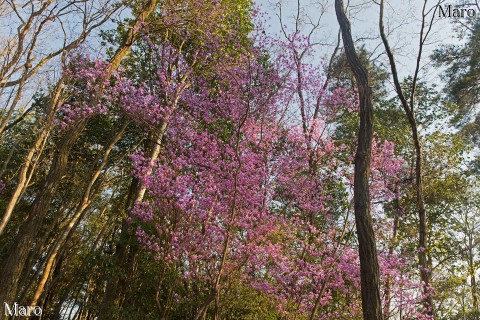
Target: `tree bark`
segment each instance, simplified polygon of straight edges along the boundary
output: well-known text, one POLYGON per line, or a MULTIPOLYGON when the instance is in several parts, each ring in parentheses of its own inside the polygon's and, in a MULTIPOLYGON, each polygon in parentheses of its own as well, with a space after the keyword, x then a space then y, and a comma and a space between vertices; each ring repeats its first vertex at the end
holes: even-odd
POLYGON ((380 277, 376 246, 375 237, 373 229, 370 208, 369 178, 370 174, 371 151, 373 135, 373 109, 371 96, 372 92, 368 82, 368 76, 356 53, 351 33, 350 23, 345 13, 342 0, 335 0, 335 11, 341 29, 345 52, 351 69, 356 79, 359 96, 360 125, 357 149, 355 157, 354 178, 354 207, 356 227, 359 246, 362 306, 364 320, 383 320, 380 296, 380 277))
MULTIPOLYGON (((393 226, 393 232, 392 236, 390 240, 389 249, 389 255, 392 255, 397 244, 398 240, 399 225, 401 212, 400 211, 400 200, 397 195, 396 201, 395 208, 393 226)), ((383 314, 385 319, 390 319, 391 297, 391 282, 388 277, 385 284, 384 305, 383 314)), ((398 196, 398 193, 398 185, 396 188, 396 192, 398 196)))

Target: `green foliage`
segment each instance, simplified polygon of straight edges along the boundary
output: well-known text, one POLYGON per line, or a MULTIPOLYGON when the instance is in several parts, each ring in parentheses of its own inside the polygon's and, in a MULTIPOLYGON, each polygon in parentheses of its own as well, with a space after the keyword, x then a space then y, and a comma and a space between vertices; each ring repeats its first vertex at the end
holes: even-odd
MULTIPOLYGON (((480 269, 479 245, 480 194, 472 173, 465 170, 473 146, 467 138, 478 137, 480 122, 474 108, 480 101, 479 89, 480 59, 480 23, 476 22, 465 45, 445 47, 435 52, 434 58, 437 63, 448 67, 445 76, 449 101, 445 101, 435 87, 421 81, 417 83, 415 110, 422 137, 424 156, 424 183, 425 203, 428 214, 429 263, 435 274, 433 281, 439 319, 478 319, 479 315, 472 305, 470 280, 480 269), (457 133, 446 123, 451 118, 464 129, 457 133)), ((210 293, 202 280, 187 281, 182 276, 181 265, 166 267, 166 263, 138 245, 129 248, 134 252, 133 272, 126 272, 123 265, 117 265, 114 254, 122 242, 119 232, 127 215, 127 202, 135 182, 131 177, 132 168, 128 156, 141 145, 146 149, 153 143, 152 136, 145 133, 140 124, 131 122, 111 153, 100 178, 93 186, 94 195, 83 218, 73 231, 58 257, 56 266, 42 299, 45 319, 57 319, 63 314, 81 309, 83 319, 94 319, 104 313, 105 285, 112 276, 121 278, 124 296, 120 307, 109 306, 109 313, 123 319, 192 319, 210 293)), ((25 302, 32 297, 50 250, 70 220, 82 197, 93 171, 103 154, 103 149, 125 120, 110 113, 91 118, 69 154, 69 167, 63 176, 44 222, 41 226, 24 273, 21 294, 25 302)), ((385 85, 389 74, 371 59, 371 54, 363 47, 358 50, 361 60, 367 67, 374 96, 375 111, 374 130, 379 141, 387 140, 395 143, 395 153, 405 159, 410 170, 404 177, 399 177, 397 197, 390 202, 382 204, 388 218, 400 215, 397 239, 392 240, 392 248, 412 258, 406 269, 411 272, 416 269, 418 226, 412 177, 414 156, 409 123, 397 98, 390 98, 385 85)), ((332 125, 335 142, 345 147, 333 157, 318 159, 312 167, 323 178, 326 212, 312 214, 316 228, 326 232, 333 227, 344 227, 346 213, 352 210, 346 181, 319 172, 328 165, 333 174, 350 165, 358 127, 358 113, 341 109, 332 125)), ((200 26, 192 22, 181 28, 168 28, 162 20, 162 5, 166 2, 160 0, 156 13, 146 21, 144 33, 150 38, 138 37, 129 57, 122 62, 126 78, 146 84, 157 72, 162 56, 149 43, 161 44, 166 40, 178 48, 182 46, 186 58, 206 41, 200 26), (186 42, 181 41, 187 33, 191 35, 186 42)), ((204 17, 202 21, 216 24, 213 34, 227 43, 221 51, 214 52, 210 62, 195 67, 195 71, 209 79, 211 94, 215 95, 223 82, 211 71, 213 66, 226 57, 233 60, 251 45, 249 35, 253 29, 251 0, 220 0, 221 5, 227 9, 221 17, 204 17), (240 31, 231 39, 232 30, 240 31)), ((35 140, 37 130, 42 124, 50 101, 47 93, 40 92, 36 96, 31 110, 19 124, 11 127, 0 144, 0 168, 8 190, 0 195, 0 209, 6 207, 25 153, 35 140)), ((228 285, 221 289, 219 306, 220 319, 286 319, 277 312, 274 299, 236 279, 227 279, 228 285)), ((26 192, 15 209, 15 213, 0 241, 0 261, 4 261, 22 223, 26 220, 34 198, 40 191, 63 133, 55 128, 49 137, 26 192)), ((350 304, 359 300, 358 292, 338 292, 332 290, 332 303, 320 313, 337 318, 347 318, 350 304)), ((333 62, 331 80, 334 85, 353 88, 355 81, 343 52, 333 62)), ((127 18, 117 22, 116 30, 103 31, 101 36, 110 57, 124 38, 133 19, 127 18)), ((223 119, 199 124, 203 130, 225 142, 230 140, 235 133, 235 124, 223 119)), ((355 240, 354 232, 347 229, 340 242, 352 244, 355 240)), ((286 134, 275 152, 290 152, 286 134)), ((279 230, 272 242, 282 243, 290 230, 279 230)), ((279 204, 278 214, 291 215, 296 209, 287 205, 284 209, 279 204)), ((127 1, 133 13, 137 12, 144 1, 127 1)), ((276 190, 283 197, 278 203, 289 203, 289 190, 276 190)), ((413 80, 407 77, 402 84, 408 96, 413 80)), ((271 67, 269 55, 265 54, 259 58, 264 66, 271 67)), ((207 318, 214 319, 216 311, 213 303, 207 311, 207 318)), ((273 82, 264 92, 276 91, 278 84, 273 82)), ((199 13, 184 10, 193 19, 199 13)), ((152 224, 147 231, 156 232, 152 224)), ((168 144, 168 135, 163 139, 168 144)))
MULTIPOLYGON (((472 138, 477 140, 480 138, 479 134, 480 118, 477 105, 480 101, 480 21, 477 19, 472 21, 467 30, 468 36, 464 45, 449 45, 443 46, 436 50, 432 56, 433 61, 439 66, 445 66, 446 70, 443 77, 447 84, 445 91, 452 103, 456 105, 453 109, 454 113, 453 122, 463 128, 464 132, 472 138)), ((462 27, 461 32, 466 31, 462 27)))
MULTIPOLYGON (((377 63, 371 59, 372 53, 363 46, 357 49, 357 53, 363 66, 365 66, 367 71, 369 84, 372 89, 374 102, 376 102, 387 94, 385 86, 385 81, 390 78, 387 71, 377 63)), ((353 74, 350 69, 348 61, 344 52, 343 52, 334 59, 331 70, 332 80, 341 87, 355 89, 355 79, 353 74)))

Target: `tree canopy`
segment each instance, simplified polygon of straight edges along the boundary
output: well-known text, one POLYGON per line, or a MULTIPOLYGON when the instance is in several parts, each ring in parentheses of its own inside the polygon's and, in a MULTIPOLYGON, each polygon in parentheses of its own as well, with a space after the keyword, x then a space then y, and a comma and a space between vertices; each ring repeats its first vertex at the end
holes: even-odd
MULTIPOLYGON (((285 3, 279 1, 274 9, 281 24, 278 34, 270 31, 262 11, 251 0, 69 1, 52 0, 22 4, 14 0, 0 4, 0 25, 14 25, 0 32, 0 248, 0 318, 90 319, 479 319, 480 213, 478 174, 471 166, 478 163, 478 22, 475 18, 461 29, 467 34, 463 45, 439 46, 430 58, 418 51, 416 58, 444 66, 444 90, 429 81, 418 62, 412 74, 401 77, 397 69, 398 52, 390 47, 394 30, 383 25, 384 1, 372 3, 380 8, 377 55, 356 34, 355 8, 339 0, 318 6, 319 20, 298 1, 291 22, 285 22, 285 3), (330 47, 318 39, 324 11, 336 12, 340 29, 328 29, 337 43, 330 47), (331 56, 318 58, 329 48, 331 56)), ((420 49, 429 41, 429 20, 435 12, 426 0, 421 16, 420 49)))

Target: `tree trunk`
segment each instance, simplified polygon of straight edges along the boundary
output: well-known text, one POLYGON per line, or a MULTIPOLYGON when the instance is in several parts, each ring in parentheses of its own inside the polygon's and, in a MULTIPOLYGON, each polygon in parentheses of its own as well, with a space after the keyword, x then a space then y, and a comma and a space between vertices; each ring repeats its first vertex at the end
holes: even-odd
POLYGON ((416 162, 415 171, 416 203, 419 220, 418 233, 419 231, 418 252, 419 270, 423 288, 423 293, 424 297, 423 301, 425 313, 434 319, 435 315, 430 282, 431 274, 427 261, 427 225, 423 191, 423 169, 421 144, 415 117, 414 107, 416 83, 420 67, 420 61, 424 42, 428 33, 424 37, 426 0, 424 2, 422 24, 420 32, 420 46, 417 58, 417 62, 412 84, 410 97, 408 102, 400 83, 393 54, 384 31, 383 19, 384 13, 384 0, 381 0, 379 26, 381 37, 388 57, 396 91, 408 120, 412 133, 412 141, 414 145, 416 162))
MULTIPOLYGON (((99 319, 116 319, 120 316, 117 313, 118 309, 122 307, 127 291, 128 276, 132 274, 135 265, 138 248, 135 232, 136 231, 135 224, 124 220, 122 223, 120 238, 117 243, 117 247, 113 259, 113 265, 121 268, 120 273, 112 276, 108 279, 103 303, 102 304, 102 313, 99 319)), ((126 203, 124 207, 124 212, 128 214, 133 208, 136 203, 143 200, 146 190, 145 186, 142 185, 138 178, 133 178, 130 187, 126 203)), ((149 169, 146 173, 147 176, 152 173, 153 166, 159 155, 161 150, 161 144, 166 127, 166 123, 164 123, 160 136, 147 147, 150 149, 149 156, 149 169)))
POLYGON ((77 207, 76 211, 69 223, 68 223, 55 243, 47 261, 43 274, 30 304, 32 306, 36 305, 44 291, 48 281, 50 278, 50 274, 54 267, 57 256, 61 256, 58 254, 63 251, 64 245, 69 240, 78 224, 83 217, 87 209, 90 205, 93 199, 98 194, 98 189, 92 190, 94 185, 100 177, 112 150, 115 145, 121 138, 128 124, 126 121, 104 149, 103 155, 101 158, 95 159, 94 163, 98 163, 101 160, 100 164, 95 168, 87 187, 81 200, 77 207))
MULTIPOLYGON (((121 267, 121 273, 110 276, 107 282, 102 309, 103 311, 101 315, 102 319, 118 319, 117 311, 121 308, 127 293, 127 285, 128 279, 126 275, 132 275, 136 262, 138 249, 138 245, 135 233, 136 229, 136 224, 131 222, 123 221, 121 229, 120 238, 117 244, 117 248, 113 257, 114 265, 121 267)), ((159 156, 162 149, 163 138, 167 130, 171 117, 175 111, 179 101, 181 92, 189 86, 185 84, 187 77, 185 76, 173 97, 172 104, 172 108, 165 118, 158 131, 152 134, 150 145, 147 144, 146 148, 149 154, 149 158, 148 170, 144 173, 146 177, 153 172, 153 167, 159 156)), ((127 214, 131 211, 136 203, 142 201, 146 192, 146 188, 138 178, 133 178, 131 184, 127 200, 123 210, 127 214)))
MULTIPOLYGON (((3 267, 0 277, 0 300, 12 304, 15 300, 21 273, 29 252, 36 237, 37 231, 42 224, 45 217, 50 207, 51 202, 63 176, 67 166, 69 153, 71 149, 83 130, 87 123, 87 119, 82 119, 77 125, 68 132, 60 142, 57 153, 55 155, 50 169, 44 184, 34 201, 32 207, 30 214, 25 224, 21 227, 18 240, 11 248, 7 259, 3 267)), ((134 42, 137 37, 143 23, 154 10, 156 6, 156 0, 148 0, 136 18, 135 22, 128 32, 122 44, 116 52, 111 61, 109 69, 109 74, 117 69, 124 58, 128 55, 134 42)), ((102 92, 97 92, 97 99, 101 96, 102 92)))
POLYGON ((345 14, 342 0, 335 0, 335 7, 337 19, 341 28, 345 52, 351 69, 355 76, 359 95, 360 121, 357 150, 355 157, 354 180, 354 207, 356 228, 359 246, 362 306, 364 320, 383 320, 380 296, 380 277, 375 238, 371 219, 370 206, 369 180, 370 172, 371 150, 373 135, 373 109, 371 95, 371 89, 368 83, 368 76, 357 55, 352 38, 350 24, 345 14))
MULTIPOLYGON (((468 231, 468 270, 470 278, 471 292, 473 305, 473 309, 478 315, 479 309, 477 289, 476 272, 475 268, 474 255, 475 243, 474 239, 475 233, 475 225, 468 231)), ((468 216, 466 216, 466 221, 467 221, 466 225, 468 226, 468 216)))
POLYGON ((42 128, 35 142, 27 154, 24 158, 22 166, 20 170, 19 179, 15 190, 7 206, 4 214, 0 223, 0 236, 2 235, 11 217, 15 207, 25 190, 30 180, 32 174, 36 167, 37 161, 42 152, 43 148, 53 126, 53 123, 56 111, 61 102, 60 97, 62 90, 63 80, 60 80, 51 96, 50 107, 42 128), (36 153, 38 155, 34 161, 36 153))
POLYGON ((416 199, 419 218, 419 230, 418 254, 420 277, 423 285, 424 303, 425 313, 431 316, 434 316, 434 312, 432 294, 432 289, 430 283, 430 274, 431 272, 427 262, 427 231, 426 212, 424 203, 423 188, 423 178, 422 176, 423 168, 421 153, 421 147, 417 130, 416 121, 412 121, 411 124, 416 155, 416 168, 415 172, 416 180, 416 199))
POLYGON ((28 219, 20 229, 18 240, 11 248, 7 259, 3 267, 0 279, 0 301, 5 301, 11 304, 16 301, 16 296, 21 273, 24 265, 35 241, 37 233, 45 218, 57 188, 66 169, 70 150, 80 134, 86 123, 84 119, 77 127, 66 134, 59 144, 57 153, 55 154, 51 167, 44 184, 34 201, 28 219))
MULTIPOLYGON (((124 219, 121 226, 120 237, 116 244, 117 246, 113 258, 112 266, 120 268, 121 273, 116 272, 108 278, 105 291, 104 297, 101 308, 101 312, 98 319, 112 320, 110 319, 118 319, 117 309, 121 307, 123 303, 126 288, 127 276, 131 274, 135 261, 138 248, 135 239, 135 231, 132 224, 124 219)), ((133 205, 140 190, 140 183, 137 178, 133 178, 131 183, 127 200, 123 210, 128 213, 130 209, 133 205)))

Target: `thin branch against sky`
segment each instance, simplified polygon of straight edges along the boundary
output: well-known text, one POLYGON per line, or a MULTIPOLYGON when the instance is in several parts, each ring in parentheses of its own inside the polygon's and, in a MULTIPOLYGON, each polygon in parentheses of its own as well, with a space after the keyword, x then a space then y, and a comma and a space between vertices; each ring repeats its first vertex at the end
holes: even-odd
MULTIPOLYGON (((384 20, 387 35, 398 60, 399 73, 402 78, 412 73, 415 67, 415 59, 418 48, 420 27, 423 2, 415 1, 409 1, 407 6, 403 0, 391 0, 386 3, 384 20)), ((381 41, 378 30, 378 23, 379 11, 378 4, 373 0, 351 0, 349 6, 354 40, 358 46, 363 46, 372 53, 371 57, 376 59, 380 63, 384 65, 387 61, 385 54, 381 50, 381 41)), ((332 1, 311 1, 305 0, 300 2, 302 22, 312 21, 319 22, 313 38, 323 45, 317 47, 317 58, 328 57, 335 48, 338 25, 336 20, 332 1)), ((442 44, 452 44, 459 43, 453 28, 454 19, 435 16, 432 20, 433 24, 431 32, 425 42, 424 54, 421 63, 422 79, 439 83, 439 70, 427 67, 431 65, 428 58, 435 48, 442 44)), ((267 32, 278 35, 281 31, 280 22, 278 18, 279 10, 281 5, 282 17, 281 23, 287 31, 293 32, 295 28, 295 21, 298 3, 293 0, 256 0, 256 5, 270 17, 269 23, 270 27, 267 32)), ((435 12, 436 1, 427 1, 427 15, 432 16, 435 12)), ((311 26, 305 23, 301 26, 307 34, 311 26)))

